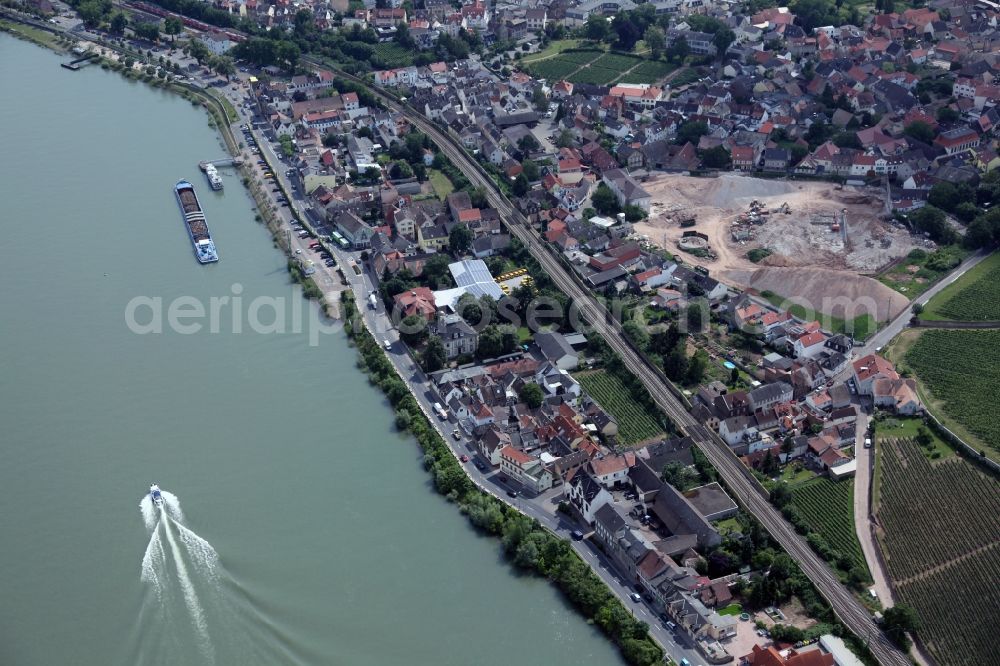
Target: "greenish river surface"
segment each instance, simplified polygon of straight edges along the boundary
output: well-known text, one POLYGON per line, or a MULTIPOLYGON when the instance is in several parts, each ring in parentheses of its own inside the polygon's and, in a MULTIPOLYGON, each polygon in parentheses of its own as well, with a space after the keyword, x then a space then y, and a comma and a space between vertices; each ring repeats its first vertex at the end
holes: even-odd
MULTIPOLYGON (((517 577, 501 559, 497 542, 475 534, 455 508, 431 491, 414 442, 393 432, 391 410, 356 368, 356 355, 339 332, 309 345, 310 308, 290 287, 283 258, 260 225, 235 174, 226 174, 225 193, 211 193, 196 162, 225 154, 205 115, 182 100, 91 66, 75 73, 58 67, 64 57, 0 34, 2 158, 0 167, 0 662, 3 666, 253 664, 572 664, 576 666, 621 663, 611 645, 572 611, 545 581, 517 577), (195 261, 171 188, 182 177, 192 180, 201 197, 222 261, 205 267, 195 261), (242 333, 234 332, 230 308, 221 310, 218 332, 171 333, 166 309, 182 296, 204 305, 237 292, 243 300, 242 333), (247 304, 262 297, 283 299, 293 329, 292 301, 303 305, 301 333, 249 332, 247 304), (138 333, 126 324, 126 312, 135 299, 162 299, 163 333, 138 333), (139 503, 154 481, 168 491, 165 513, 139 503)), ((151 324, 153 307, 136 308, 136 323, 151 324)), ((266 306, 256 314, 265 323, 274 317, 266 306)))

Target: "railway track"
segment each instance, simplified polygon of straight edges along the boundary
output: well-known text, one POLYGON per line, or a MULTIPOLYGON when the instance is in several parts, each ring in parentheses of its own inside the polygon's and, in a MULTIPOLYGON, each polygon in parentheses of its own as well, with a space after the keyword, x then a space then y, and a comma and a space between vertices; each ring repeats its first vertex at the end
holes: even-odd
MULTIPOLYGON (((882 666, 905 666, 911 663, 908 657, 885 636, 862 603, 849 592, 823 560, 816 554, 770 502, 766 491, 719 436, 692 417, 677 394, 677 389, 639 354, 624 337, 621 325, 575 276, 568 271, 528 221, 499 190, 490 175, 470 157, 457 141, 421 114, 401 103, 399 99, 358 77, 338 71, 338 75, 365 87, 385 102, 390 109, 405 116, 416 128, 428 135, 473 184, 486 190, 489 203, 501 213, 511 233, 522 242, 562 291, 571 297, 583 316, 640 380, 658 405, 684 434, 690 436, 710 461, 730 489, 789 555, 793 557, 829 604, 840 621, 867 644, 872 654, 882 666)), ((324 63, 313 61, 317 67, 330 67, 324 63)))

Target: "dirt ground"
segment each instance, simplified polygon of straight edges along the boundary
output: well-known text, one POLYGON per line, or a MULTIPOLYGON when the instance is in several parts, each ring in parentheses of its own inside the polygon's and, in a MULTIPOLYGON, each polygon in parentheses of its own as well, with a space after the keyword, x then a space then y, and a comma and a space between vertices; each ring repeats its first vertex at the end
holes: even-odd
POLYGON ((792 303, 804 305, 816 311, 848 320, 863 314, 872 314, 878 322, 892 320, 909 305, 907 297, 874 279, 849 272, 822 268, 768 267, 749 270, 737 269, 725 270, 713 273, 718 279, 760 292, 767 290, 789 299, 792 303))
POLYGON ((680 253, 692 262, 708 267, 714 276, 741 288, 769 289, 784 296, 801 296, 818 305, 824 297, 852 298, 867 295, 880 303, 880 312, 893 314, 905 307, 905 300, 883 285, 857 273, 872 273, 919 245, 907 232, 879 219, 884 210, 881 191, 875 188, 845 187, 839 190, 831 183, 764 179, 725 173, 716 178, 699 178, 670 174, 658 174, 642 185, 653 196, 649 219, 634 225, 637 233, 675 253, 683 232, 693 230, 706 235, 715 258, 699 257, 680 253), (763 224, 733 225, 755 199, 769 212, 763 224), (840 233, 832 230, 832 223, 839 223, 842 209, 847 210, 848 242, 846 248, 840 233), (764 247, 773 253, 756 265, 746 257, 748 250, 764 247), (733 241, 733 228, 746 229, 752 236, 749 240, 733 241), (696 219, 694 227, 680 228, 680 220, 693 215, 696 219), (779 211, 784 203, 790 208, 789 215, 779 211), (793 268, 797 270, 770 272, 775 268, 793 268))

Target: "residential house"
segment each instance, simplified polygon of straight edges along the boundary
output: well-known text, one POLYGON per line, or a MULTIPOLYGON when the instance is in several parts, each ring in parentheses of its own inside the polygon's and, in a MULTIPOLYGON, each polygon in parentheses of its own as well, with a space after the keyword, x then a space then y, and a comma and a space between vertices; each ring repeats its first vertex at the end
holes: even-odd
POLYGON ((335 216, 334 223, 339 231, 351 245, 353 249, 365 249, 370 247, 372 238, 375 232, 373 228, 368 225, 363 221, 354 213, 350 211, 344 211, 335 216))
POLYGON ((552 474, 542 463, 539 459, 527 454, 512 446, 507 446, 500 451, 500 467, 502 472, 525 487, 537 494, 549 489, 553 484, 552 474))
POLYGON ((412 289, 398 294, 394 297, 394 301, 403 318, 413 315, 418 315, 422 317, 427 321, 431 321, 436 313, 436 309, 434 293, 428 287, 416 287, 412 289))
POLYGON ((874 354, 868 355, 853 362, 853 378, 856 389, 860 395, 873 396, 873 385, 876 379, 900 379, 891 362, 874 354))
POLYGON ((448 360, 464 355, 471 355, 475 353, 478 343, 478 334, 461 316, 454 314, 444 315, 438 319, 436 334, 443 342, 448 360))
POLYGON ((559 332, 553 331, 549 332, 537 332, 534 337, 535 341, 545 358, 557 368, 563 370, 571 370, 577 368, 579 361, 579 355, 559 332))
POLYGON ((602 180, 612 191, 616 196, 621 206, 634 205, 648 212, 651 204, 651 195, 644 189, 625 171, 621 169, 613 169, 603 173, 602 180))
POLYGON ((581 470, 576 473, 566 488, 566 496, 569 504, 577 510, 585 522, 590 525, 594 524, 596 512, 604 505, 613 503, 614 497, 600 483, 587 473, 581 470))

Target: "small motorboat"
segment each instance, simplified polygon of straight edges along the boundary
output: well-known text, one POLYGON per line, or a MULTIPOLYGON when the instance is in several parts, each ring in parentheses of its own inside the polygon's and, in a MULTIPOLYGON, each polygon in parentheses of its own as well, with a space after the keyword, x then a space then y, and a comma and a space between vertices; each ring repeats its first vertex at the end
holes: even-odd
POLYGON ((156 484, 150 485, 150 498, 154 505, 162 508, 164 501, 161 492, 160 488, 156 484))

